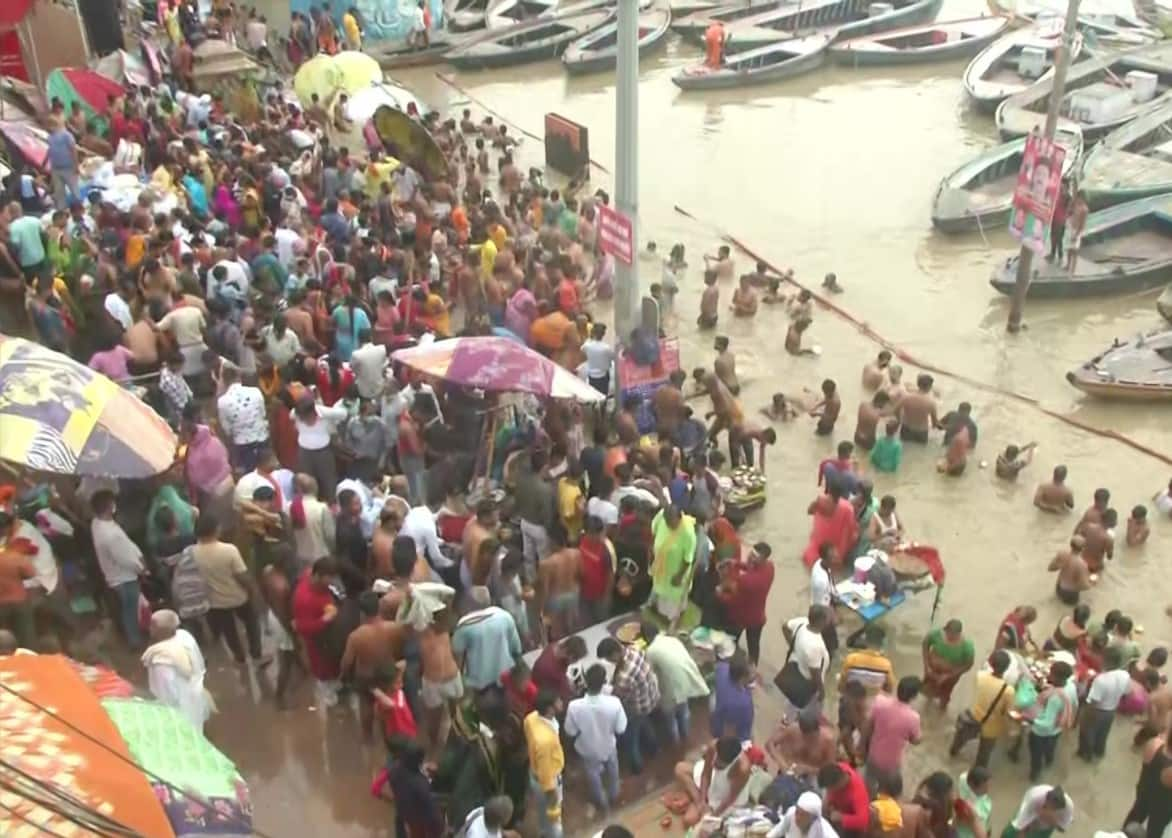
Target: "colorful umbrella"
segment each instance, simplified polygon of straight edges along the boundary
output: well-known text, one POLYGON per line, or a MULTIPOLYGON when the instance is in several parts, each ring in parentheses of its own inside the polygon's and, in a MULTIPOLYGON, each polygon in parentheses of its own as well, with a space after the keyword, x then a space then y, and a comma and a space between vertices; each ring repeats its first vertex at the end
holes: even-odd
POLYGON ((366 54, 354 51, 345 51, 335 56, 319 55, 304 63, 298 70, 293 81, 293 88, 303 107, 309 107, 314 93, 318 95, 322 104, 326 105, 337 91, 342 91, 351 94, 382 80, 382 70, 377 61, 366 54))
POLYGON ((104 376, 81 365, 66 356, 27 340, 0 335, 0 458, 37 470, 56 473, 142 479, 168 469, 174 461, 177 442, 174 434, 163 419, 135 395, 104 376))
POLYGON ((400 350, 393 354, 392 359, 424 374, 457 384, 494 392, 523 392, 546 398, 572 399, 583 402, 595 402, 603 399, 603 395, 572 373, 535 351, 512 339, 504 337, 465 337, 437 341, 427 345, 400 350))
POLYGON ((88 120, 96 121, 100 133, 104 133, 106 129, 105 115, 109 110, 111 98, 123 95, 125 91, 121 85, 94 70, 83 68, 59 68, 52 71, 46 79, 46 96, 49 100, 58 99, 64 104, 65 113, 70 114, 74 102, 79 103, 88 120))

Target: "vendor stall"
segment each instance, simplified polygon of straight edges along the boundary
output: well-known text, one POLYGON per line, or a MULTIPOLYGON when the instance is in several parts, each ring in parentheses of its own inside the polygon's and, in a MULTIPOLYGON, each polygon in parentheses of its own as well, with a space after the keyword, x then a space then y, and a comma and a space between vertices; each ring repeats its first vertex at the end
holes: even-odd
POLYGON ((940 603, 945 575, 943 564, 936 549, 924 545, 907 544, 900 547, 889 556, 879 551, 873 551, 858 559, 853 577, 838 582, 835 587, 836 603, 857 616, 862 625, 846 638, 846 645, 853 646, 869 625, 882 619, 909 601, 910 597, 930 589, 935 591, 929 623, 933 623, 940 603), (878 568, 894 576, 895 588, 891 591, 881 590, 883 583, 876 584, 875 562, 885 562, 888 568, 878 568))

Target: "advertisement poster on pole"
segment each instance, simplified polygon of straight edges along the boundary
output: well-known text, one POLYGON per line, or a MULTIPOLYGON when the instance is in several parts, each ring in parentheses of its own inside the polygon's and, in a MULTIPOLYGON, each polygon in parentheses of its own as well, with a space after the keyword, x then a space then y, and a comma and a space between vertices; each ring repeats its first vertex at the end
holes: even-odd
POLYGON ((624 403, 633 395, 641 396, 642 402, 636 411, 637 424, 641 433, 647 433, 654 429, 654 417, 651 410, 650 399, 656 390, 667 384, 670 374, 680 368, 680 349, 678 337, 660 338, 659 358, 654 365, 646 366, 639 365, 629 352, 624 352, 617 361, 620 400, 624 403))
POLYGON ((598 235, 599 248, 602 252, 612 255, 615 259, 626 265, 632 265, 634 254, 634 245, 632 239, 632 223, 628 217, 614 209, 605 205, 597 206, 599 214, 598 235))
POLYGON ((1025 246, 1039 254, 1046 252, 1046 241, 1061 187, 1063 167, 1066 149, 1052 140, 1044 138, 1035 131, 1027 137, 1015 188, 1009 227, 1011 234, 1025 246))

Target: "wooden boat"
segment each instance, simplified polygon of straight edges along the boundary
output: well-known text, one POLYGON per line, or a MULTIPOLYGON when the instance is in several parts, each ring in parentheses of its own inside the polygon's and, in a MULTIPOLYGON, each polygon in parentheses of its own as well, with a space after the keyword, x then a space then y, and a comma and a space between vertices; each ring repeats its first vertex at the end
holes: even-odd
POLYGON ((485 24, 485 17, 488 5, 488 0, 451 0, 445 2, 444 15, 447 27, 452 32, 458 33, 467 32, 483 28, 485 24))
POLYGON ((614 16, 614 9, 601 8, 580 12, 558 14, 505 28, 468 44, 457 47, 448 53, 447 61, 460 69, 476 69, 509 66, 557 57, 570 43, 604 25, 614 16))
POLYGON ((1093 208, 1099 208, 1122 202, 1172 191, 1172 102, 1125 124, 1109 134, 1094 148, 1083 163, 1079 180, 1080 188, 1093 208))
MULTIPOLYGON (((617 64, 617 20, 613 20, 605 25, 571 43, 562 55, 563 66, 570 74, 581 74, 611 69, 617 64)), ((655 9, 639 15, 638 52, 642 55, 664 44, 671 18, 671 12, 666 9, 655 9)))
MULTIPOLYGON (((1138 292, 1157 288, 1172 281, 1172 196, 1165 195, 1133 201, 1093 213, 1088 216, 1077 266, 1073 275, 1067 272, 1065 265, 1038 258, 1027 293, 1031 298, 1072 298, 1138 292)), ((990 282, 1002 294, 1011 294, 1016 279, 1017 259, 1015 255, 995 270, 990 282)))
POLYGON ((781 38, 798 38, 828 34, 834 40, 852 38, 928 21, 934 18, 942 4, 942 0, 892 0, 889 10, 877 10, 873 0, 811 0, 810 2, 782 3, 770 10, 746 15, 747 9, 727 10, 722 15, 690 16, 686 25, 672 27, 686 37, 701 41, 707 26, 719 18, 727 27, 730 52, 745 50, 772 43, 781 38))
POLYGON ((420 49, 405 46, 398 42, 390 49, 380 49, 377 45, 363 50, 377 61, 382 68, 386 70, 428 65, 443 62, 447 52, 453 48, 455 41, 441 31, 433 36, 428 47, 420 49))
POLYGON ((1080 390, 1095 397, 1136 401, 1159 401, 1172 399, 1172 329, 1140 335, 1130 341, 1115 340, 1111 347, 1078 368, 1067 373, 1068 383, 1080 390))
POLYGON ((1172 285, 1169 285, 1161 294, 1156 303, 1157 311, 1167 320, 1172 324, 1172 285))
POLYGON ((498 29, 533 20, 556 11, 561 11, 556 0, 489 0, 485 13, 485 25, 489 28, 494 28, 498 29))
MULTIPOLYGON (((713 22, 720 22, 727 27, 745 18, 756 17, 767 12, 788 10, 796 12, 802 4, 797 0, 773 0, 773 2, 733 2, 714 4, 705 3, 701 1, 688 8, 672 7, 673 16, 671 29, 684 37, 697 43, 702 43, 705 31, 713 22)), ((832 4, 836 0, 813 0, 805 4, 807 8, 832 4)))
MULTIPOLYGON (((933 201, 932 214, 933 225, 942 232, 956 233, 1002 226, 1008 220, 1012 207, 1013 195, 1027 138, 1019 138, 988 150, 960 166, 941 181, 933 201)), ((1068 176, 1075 168, 1082 150, 1082 137, 1077 134, 1059 134, 1058 141, 1066 150, 1063 167, 1063 177, 1068 176)))
MULTIPOLYGON (((1129 0, 1103 0, 1103 2, 1081 2, 1079 12, 1080 31, 1093 33, 1091 44, 1117 48, 1151 43, 1163 37, 1158 28, 1153 26, 1138 13, 1138 2, 1134 3, 1129 0)), ((1067 10, 1066 0, 1041 0, 1037 2, 1016 0, 1006 3, 990 0, 989 4, 994 13, 1034 21, 1057 20, 1060 29, 1067 10)))
MULTIPOLYGON (((963 77, 964 87, 970 98, 980 110, 991 112, 1007 97, 1024 90, 1039 79, 1049 77, 1053 70, 1055 51, 1062 43, 1062 22, 1044 21, 1006 35, 998 39, 976 55, 966 68, 963 77), (1040 67, 1032 61, 1022 62, 1023 51, 1044 51, 1045 58, 1040 67)), ((1074 56, 1076 60, 1082 55, 1082 39, 1075 39, 1074 56)))
MULTIPOLYGON (((1061 110, 1060 126, 1078 125, 1087 144, 1093 142, 1125 123, 1157 109, 1172 99, 1172 43, 1164 42, 1080 62, 1069 74, 1061 110), (1136 70, 1156 76, 1155 91, 1142 95, 1138 87, 1129 87, 1128 74, 1136 70)), ((1024 136, 1044 121, 1054 80, 1050 76, 1003 101, 996 111, 996 124, 1004 137, 1024 136)))
POLYGON ((883 66, 953 60, 974 55, 1007 31, 1010 25, 1009 17, 980 17, 969 19, 925 24, 837 41, 829 47, 829 57, 836 62, 858 66, 883 66))
POLYGON ((709 90, 768 83, 796 76, 816 68, 823 63, 831 38, 827 33, 806 37, 783 40, 730 55, 719 68, 710 68, 704 63, 687 67, 672 77, 673 83, 684 90, 709 90))

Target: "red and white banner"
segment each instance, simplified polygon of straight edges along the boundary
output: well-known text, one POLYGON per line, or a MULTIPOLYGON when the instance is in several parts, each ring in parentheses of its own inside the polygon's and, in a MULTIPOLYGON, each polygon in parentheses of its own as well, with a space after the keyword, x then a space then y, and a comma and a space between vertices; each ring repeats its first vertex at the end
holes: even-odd
POLYGON ((631 219, 616 210, 604 205, 598 205, 599 221, 598 234, 599 248, 625 264, 629 265, 633 263, 634 253, 633 233, 631 219))

